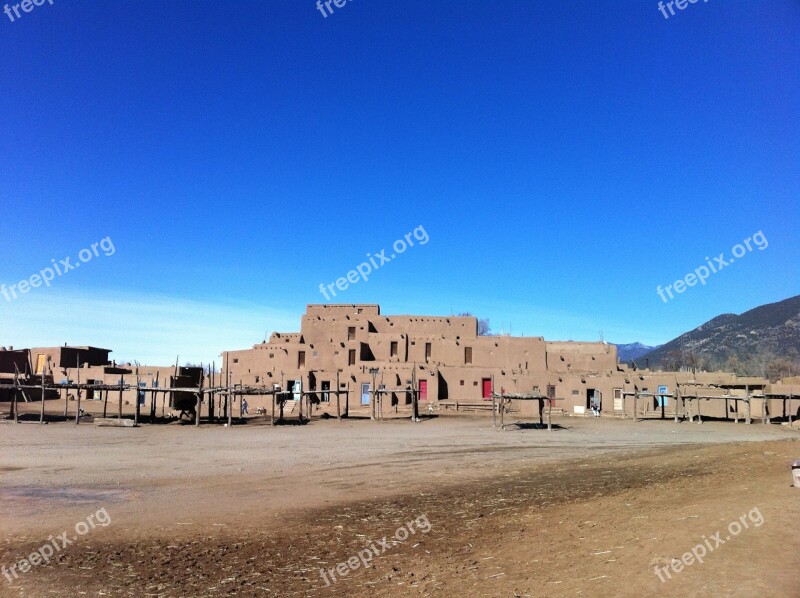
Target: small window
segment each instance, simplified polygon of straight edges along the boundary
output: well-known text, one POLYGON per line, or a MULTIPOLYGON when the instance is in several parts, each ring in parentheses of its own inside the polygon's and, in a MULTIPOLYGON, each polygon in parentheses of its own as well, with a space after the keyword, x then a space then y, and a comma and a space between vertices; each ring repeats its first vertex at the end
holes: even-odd
POLYGON ((355 340, 356 336, 356 327, 348 327, 348 340, 350 341, 355 340))
POLYGON ((233 361, 234 364, 238 364, 239 363, 239 359, 238 358, 234 358, 233 361))
POLYGON ((464 380, 460 380, 460 386, 464 386, 464 380))
POLYGON ((390 346, 390 357, 396 357, 398 353, 398 342, 396 341, 391 341, 390 346))
POLYGON ((355 349, 352 349, 348 351, 348 365, 352 366, 356 364, 356 353, 355 349))
POLYGON ((425 357, 426 361, 430 359, 431 358, 432 348, 432 344, 430 343, 426 343, 425 346, 425 357))
POLYGON ((465 350, 465 364, 472 364, 472 347, 465 347, 464 352, 465 350))
POLYGON ((579 391, 577 390, 572 390, 572 395, 574 396, 579 395, 579 391))
POLYGON ((477 387, 478 386, 478 382, 476 381, 474 381, 473 383, 474 384, 472 385, 477 387))
POLYGON ((274 358, 274 353, 269 353, 269 357, 270 359, 274 358))
POLYGON ((306 356, 305 351, 299 351, 298 354, 298 369, 304 368, 305 366, 305 358, 306 356))

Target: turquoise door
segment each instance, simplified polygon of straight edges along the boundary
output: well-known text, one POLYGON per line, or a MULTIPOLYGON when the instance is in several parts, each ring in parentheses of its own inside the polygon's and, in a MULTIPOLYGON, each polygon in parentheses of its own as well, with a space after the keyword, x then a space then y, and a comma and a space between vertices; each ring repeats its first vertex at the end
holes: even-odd
POLYGON ((361 387, 361 405, 370 405, 370 383, 364 383, 361 387))

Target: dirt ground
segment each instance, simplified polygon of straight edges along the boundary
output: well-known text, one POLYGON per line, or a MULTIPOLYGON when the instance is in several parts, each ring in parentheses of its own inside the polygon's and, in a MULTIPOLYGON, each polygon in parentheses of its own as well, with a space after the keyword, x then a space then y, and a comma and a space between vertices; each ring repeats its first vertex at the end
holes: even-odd
POLYGON ((0 596, 327 596, 637 596, 648 595, 800 596, 800 489, 791 488, 790 462, 800 459, 800 431, 785 426, 715 422, 700 424, 563 417, 552 432, 530 426, 493 430, 490 418, 454 416, 428 419, 421 422, 317 421, 305 426, 272 426, 255 423, 230 428, 173 424, 130 429, 68 424, 0 424, 0 522, 2 575, 21 560, 66 531, 72 543, 55 551, 49 563, 0 577, 0 596), (659 578, 655 571, 707 541, 705 557, 659 578), (111 523, 90 529, 81 522, 105 508, 111 523), (400 543, 400 529, 416 519, 416 530, 400 543))

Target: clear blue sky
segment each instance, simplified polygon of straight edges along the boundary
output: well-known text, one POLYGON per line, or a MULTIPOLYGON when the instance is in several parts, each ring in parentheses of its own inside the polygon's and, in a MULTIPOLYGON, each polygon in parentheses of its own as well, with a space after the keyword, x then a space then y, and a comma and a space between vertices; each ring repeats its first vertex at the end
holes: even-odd
POLYGON ((800 1, 699 1, 665 20, 655 2, 351 0, 324 18, 312 0, 53 2, 11 21, 0 12, 0 215, 0 283, 11 285, 109 236, 115 249, 9 302, 0 295, 0 345, 93 344, 114 348, 113 357, 145 362, 210 361, 224 350, 247 347, 272 330, 295 330, 306 303, 326 302, 318 285, 332 283, 365 260, 421 225, 429 237, 335 297, 332 301, 380 303, 384 313, 446 314, 467 310, 490 319, 494 330, 565 339, 661 343, 723 312, 738 312, 800 293, 800 217, 800 1), (655 287, 670 284, 760 230, 769 242, 665 304, 655 287))

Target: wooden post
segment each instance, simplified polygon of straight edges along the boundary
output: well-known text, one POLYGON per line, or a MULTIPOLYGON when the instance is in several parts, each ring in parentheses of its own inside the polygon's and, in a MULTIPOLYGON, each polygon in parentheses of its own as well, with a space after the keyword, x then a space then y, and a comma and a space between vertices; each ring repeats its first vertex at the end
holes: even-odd
POLYGON ((15 389, 13 395, 12 401, 12 405, 13 417, 14 423, 18 423, 18 402, 17 397, 19 390, 19 384, 18 379, 19 373, 17 369, 15 363, 15 374, 14 385, 15 389))
POLYGON ((336 397, 337 419, 339 421, 341 421, 340 395, 339 374, 337 370, 336 383, 336 397))
POLYGON ((789 409, 788 414, 789 418, 788 420, 790 428, 792 425, 792 416, 793 418, 792 405, 793 395, 791 391, 790 390, 789 401, 789 409))
POLYGON ((412 378, 412 409, 413 407, 412 416, 412 421, 416 422, 419 421, 418 400, 419 402, 418 391, 418 384, 416 378, 416 362, 414 362, 414 368, 412 378))
POLYGON ((136 364, 135 372, 136 380, 135 405, 134 421, 134 425, 138 425, 140 414, 140 403, 139 399, 140 387, 140 382, 139 367, 137 362, 136 364))
MULTIPOLYGON (((762 424, 766 424, 770 423, 770 419, 768 415, 768 411, 767 400, 765 393, 762 399, 762 424)), ((764 392, 762 388, 762 395, 764 392)))
POLYGON ((208 409, 208 419, 209 423, 214 423, 214 393, 213 389, 215 386, 215 362, 212 362, 211 373, 211 379, 209 396, 208 409))
POLYGON ((80 424, 80 409, 81 400, 80 377, 80 361, 78 356, 77 360, 78 364, 77 373, 77 397, 76 420, 76 425, 80 424))
POLYGON ((491 376, 491 380, 490 384, 491 388, 492 404, 493 426, 496 429, 496 418, 497 410, 496 399, 494 390, 493 377, 493 373, 491 376))
POLYGON ((274 388, 273 389, 271 395, 271 425, 275 425, 275 400, 276 394, 274 388))
POLYGON ((552 404, 552 400, 548 399, 547 423, 548 427, 548 431, 552 430, 551 418, 552 404))
POLYGON ((120 379, 119 388, 119 395, 118 414, 118 419, 122 419, 123 392, 124 380, 124 375, 121 375, 120 379))
POLYGON ((746 411, 746 424, 750 425, 752 420, 751 413, 751 406, 749 389, 749 385, 746 385, 745 391, 746 411))
POLYGON ((109 390, 105 388, 104 395, 104 400, 103 417, 105 418, 107 415, 107 406, 108 402, 109 390))
POLYGON ((227 417, 227 424, 229 428, 232 426, 232 406, 233 398, 231 395, 230 385, 228 385, 228 393, 229 394, 225 395, 231 399, 229 401, 226 397, 227 417))
MULTIPOLYGON (((68 406, 69 394, 68 389, 64 389, 65 393, 65 398, 64 419, 67 422, 69 418, 68 413, 68 406)), ((61 397, 61 390, 63 389, 59 389, 59 397, 61 397)))
MULTIPOLYGON (((151 398, 150 419, 150 423, 153 423, 155 421, 156 413, 157 391, 153 390, 152 393, 151 398)), ((157 370, 156 381, 155 379, 154 387, 158 387, 159 376, 160 374, 160 370, 157 370)), ((107 398, 107 390, 106 392, 106 400, 107 398)))
POLYGON ((44 365, 42 368, 41 380, 42 390, 41 396, 40 419, 40 423, 44 423, 45 403, 45 384, 44 365))
POLYGON ((698 424, 702 424, 701 407, 700 408, 701 402, 701 400, 698 396, 696 400, 697 402, 697 408, 698 424))
POLYGON ((375 374, 372 375, 373 380, 372 384, 370 388, 372 396, 370 403, 371 410, 370 419, 374 421, 376 418, 376 410, 377 390, 375 387, 374 379, 375 381, 375 374))
POLYGON ((680 394, 678 386, 676 384, 676 388, 674 398, 674 411, 675 409, 674 418, 674 423, 678 424, 679 418, 679 404, 680 394))
POLYGON ((639 421, 638 414, 638 387, 637 389, 635 385, 634 390, 635 390, 634 395, 634 421, 637 422, 639 421))
POLYGON ((349 417, 349 407, 350 387, 350 383, 349 381, 347 382, 346 393, 345 411, 346 417, 350 418, 349 417))
MULTIPOLYGON (((225 372, 225 383, 226 391, 225 395, 223 408, 225 417, 228 413, 228 407, 230 399, 229 383, 230 379, 229 368, 229 357, 228 352, 224 352, 225 372)), ((228 424, 230 427, 230 420, 228 424)))
POLYGON ((504 430, 504 419, 505 403, 505 399, 501 396, 499 405, 501 430, 504 430))
POLYGON ((734 420, 737 425, 739 421, 738 408, 738 398, 734 397, 734 410, 735 408, 734 415, 734 420))
MULTIPOLYGON (((302 423, 303 419, 302 420, 303 412, 303 405, 302 384, 301 386, 301 390, 300 399, 301 400, 297 401, 298 405, 298 418, 300 423, 302 423)), ((294 393, 298 391, 293 387, 292 396, 292 400, 294 400, 294 393)))
MULTIPOLYGON (((196 396, 196 410, 195 427, 199 427, 200 423, 201 411, 202 398, 204 377, 201 370, 201 378, 199 386, 199 390, 196 396)), ((201 369, 202 371, 202 364, 201 369)))

